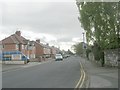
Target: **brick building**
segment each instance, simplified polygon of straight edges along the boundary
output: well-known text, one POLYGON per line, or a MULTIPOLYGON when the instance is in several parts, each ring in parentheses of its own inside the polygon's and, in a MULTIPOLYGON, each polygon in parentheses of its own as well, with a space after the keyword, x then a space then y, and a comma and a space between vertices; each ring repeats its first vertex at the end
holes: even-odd
POLYGON ((51 57, 54 58, 55 56, 55 54, 57 54, 61 51, 56 47, 52 46, 51 49, 51 57))
POLYGON ((1 41, 2 42, 0 47, 2 47, 2 51, 18 51, 22 52, 22 53, 30 58, 35 58, 35 47, 33 41, 31 41, 27 39, 25 39, 22 35, 21 37, 21 32, 20 31, 16 31, 15 34, 13 34, 6 38, 1 41))
POLYGON ((38 57, 43 56, 44 52, 44 45, 40 43, 40 39, 38 39, 35 41, 34 42, 36 49, 36 53, 35 51, 36 57, 36 58, 40 58, 38 57))
POLYGON ((39 58, 40 56, 45 57, 50 57, 51 53, 51 49, 49 45, 47 43, 46 45, 41 43, 40 40, 41 39, 37 39, 34 43, 36 48, 36 52, 35 55, 36 53, 36 58, 39 58))

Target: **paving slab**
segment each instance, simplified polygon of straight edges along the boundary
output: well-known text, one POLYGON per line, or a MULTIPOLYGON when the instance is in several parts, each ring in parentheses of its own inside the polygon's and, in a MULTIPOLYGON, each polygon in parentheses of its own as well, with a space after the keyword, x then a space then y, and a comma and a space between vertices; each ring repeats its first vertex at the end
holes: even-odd
POLYGON ((118 88, 118 69, 115 67, 102 67, 91 61, 87 60, 83 58, 80 59, 80 60, 84 66, 85 71, 86 70, 89 77, 89 81, 90 83, 89 88, 118 88))

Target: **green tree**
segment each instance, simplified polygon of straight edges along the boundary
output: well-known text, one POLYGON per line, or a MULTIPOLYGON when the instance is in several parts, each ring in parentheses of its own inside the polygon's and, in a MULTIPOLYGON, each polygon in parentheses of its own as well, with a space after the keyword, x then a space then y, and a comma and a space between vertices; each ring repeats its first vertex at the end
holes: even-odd
POLYGON ((82 55, 83 53, 83 43, 81 42, 79 43, 78 43, 72 46, 74 51, 77 55, 82 55))
POLYGON ((119 3, 115 2, 109 3, 111 2, 89 2, 85 3, 81 2, 79 7, 80 15, 79 19, 86 33, 87 43, 88 41, 88 43, 92 41, 92 42, 96 41, 100 46, 103 49, 112 48, 116 48, 120 47, 119 45, 118 47, 118 37, 117 33, 119 28, 117 28, 117 25, 120 25, 120 24, 116 23, 118 22, 118 16, 120 12, 118 8, 119 8, 119 3))
POLYGON ((101 60, 102 58, 102 62, 104 61, 103 54, 104 56, 103 51, 106 49, 116 48, 120 48, 120 44, 118 44, 120 26, 119 15, 120 17, 120 3, 116 2, 85 2, 87 3, 83 2, 77 2, 78 7, 80 14, 79 21, 80 19, 81 24, 84 29, 86 33, 86 37, 88 44, 91 42, 95 42, 94 45, 93 51, 95 56, 97 60, 101 60))

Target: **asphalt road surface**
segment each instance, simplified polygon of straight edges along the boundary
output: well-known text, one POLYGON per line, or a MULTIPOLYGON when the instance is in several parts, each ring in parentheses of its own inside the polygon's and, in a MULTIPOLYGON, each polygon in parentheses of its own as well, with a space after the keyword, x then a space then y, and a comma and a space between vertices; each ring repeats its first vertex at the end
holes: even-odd
POLYGON ((79 65, 80 58, 78 57, 70 57, 66 59, 65 59, 62 61, 53 61, 41 64, 30 66, 32 67, 23 68, 25 67, 15 70, 7 71, 2 73, 2 87, 5 88, 75 88, 75 87, 79 80, 80 76, 80 63, 79 65))

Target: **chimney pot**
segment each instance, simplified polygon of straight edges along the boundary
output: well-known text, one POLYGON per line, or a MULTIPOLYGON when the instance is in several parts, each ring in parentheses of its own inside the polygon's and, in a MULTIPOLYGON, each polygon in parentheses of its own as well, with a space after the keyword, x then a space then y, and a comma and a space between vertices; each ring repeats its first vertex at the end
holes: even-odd
POLYGON ((18 34, 16 35, 21 36, 21 31, 16 31, 15 34, 18 34))
POLYGON ((40 43, 40 39, 37 39, 36 42, 40 43))

